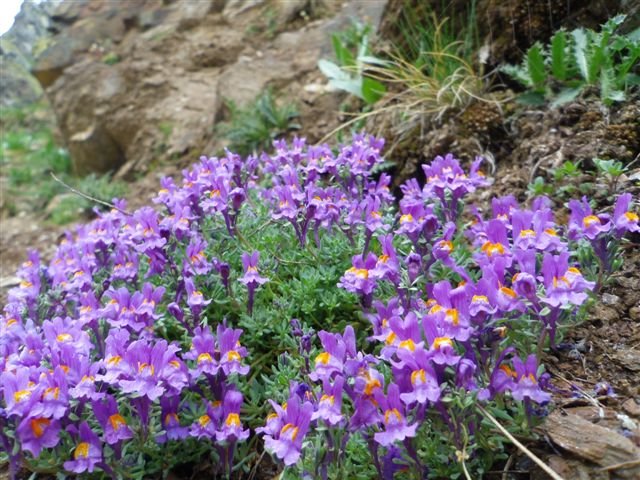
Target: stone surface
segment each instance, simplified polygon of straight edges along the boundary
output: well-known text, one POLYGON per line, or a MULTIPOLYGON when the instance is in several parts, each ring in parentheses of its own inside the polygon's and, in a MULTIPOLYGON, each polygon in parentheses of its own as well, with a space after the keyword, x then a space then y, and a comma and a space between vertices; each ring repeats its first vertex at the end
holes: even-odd
MULTIPOLYGON (((636 461, 640 459, 640 449, 633 442, 611 430, 592 423, 574 414, 563 415, 561 411, 556 411, 544 420, 543 429, 551 440, 555 444, 579 458, 597 465, 603 468, 608 468, 623 463, 636 461)), ((626 467, 612 469, 619 478, 631 479, 640 477, 640 465, 636 464, 626 467)))
POLYGON ((0 106, 21 105, 33 102, 42 96, 42 89, 36 80, 31 76, 29 71, 34 58, 33 51, 41 46, 48 36, 48 29, 50 25, 50 20, 48 16, 55 7, 55 2, 44 2, 40 3, 24 2, 10 30, 0 38, 0 106))
MULTIPOLYGON (((300 97, 305 84, 318 79, 317 60, 332 54, 331 33, 349 25, 350 19, 369 17, 374 25, 379 19, 386 1, 350 2, 332 7, 326 17, 306 23, 293 7, 280 0, 241 2, 215 0, 189 1, 142 0, 116 8, 108 0, 88 0, 80 5, 60 7, 59 17, 66 25, 39 59, 34 71, 47 90, 60 130, 71 155, 77 173, 118 171, 117 178, 129 178, 148 169, 150 164, 161 159, 196 158, 203 152, 214 154, 225 144, 212 134, 215 123, 224 117, 225 101, 245 106, 267 87, 300 97), (274 17, 273 33, 257 39, 252 28, 273 11, 282 13, 274 17), (297 28, 288 30, 294 16, 297 28), (116 60, 105 64, 105 56, 116 60)), ((329 116, 337 110, 337 105, 323 103, 317 94, 302 107, 302 115, 309 114, 310 122, 322 123, 313 108, 329 107, 329 116)))

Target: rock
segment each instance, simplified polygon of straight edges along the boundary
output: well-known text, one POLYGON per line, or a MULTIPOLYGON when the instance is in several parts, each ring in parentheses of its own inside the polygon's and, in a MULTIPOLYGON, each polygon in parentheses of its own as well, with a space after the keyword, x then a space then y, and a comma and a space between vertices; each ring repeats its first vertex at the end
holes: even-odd
POLYGON ((606 293, 605 292, 602 296, 602 302, 606 305, 617 305, 620 301, 620 297, 617 296, 612 294, 606 293))
POLYGON ((639 404, 632 398, 631 398, 627 400, 622 404, 622 409, 630 415, 635 417, 640 418, 640 404, 639 404))
POLYGON ((640 306, 635 306, 630 308, 629 312, 629 316, 632 320, 636 321, 640 321, 640 306))
MULTIPOLYGON (((548 465, 564 479, 581 480, 610 480, 610 477, 607 472, 602 472, 583 464, 579 460, 567 459, 554 455, 547 459, 548 465)), ((543 474, 541 478, 548 478, 548 475, 543 474)))
MULTIPOLYGON (((563 449, 582 459, 604 468, 608 468, 621 463, 636 461, 640 459, 640 449, 628 439, 611 430, 592 423, 576 415, 571 414, 565 415, 556 410, 544 420, 543 429, 550 439, 563 449)), ((627 479, 638 478, 640 474, 640 465, 634 465, 613 469, 618 477, 627 479)))
POLYGON ((31 72, 36 77, 40 84, 45 89, 54 83, 62 74, 67 67, 73 64, 75 52, 75 43, 73 39, 69 38, 62 38, 57 41, 40 54, 31 72))
POLYGON ((178 22, 178 31, 188 30, 200 24, 209 13, 219 8, 214 8, 215 0, 201 0, 197 1, 178 2, 178 6, 177 15, 179 19, 178 22))
POLYGON ((37 3, 33 2, 24 2, 10 30, 0 37, 0 63, 1 67, 0 84, 0 105, 22 105, 33 102, 42 96, 42 90, 39 84, 30 74, 30 68, 33 61, 33 50, 49 36, 48 29, 51 23, 49 15, 55 6, 50 2, 37 3))
POLYGON ((147 30, 155 27, 162 24, 167 17, 170 11, 165 8, 161 8, 157 9, 154 9, 150 11, 144 11, 139 14, 137 18, 137 26, 143 30, 147 30))
POLYGON ((636 351, 628 348, 623 348, 623 349, 615 351, 612 355, 615 361, 627 369, 634 372, 640 372, 640 351, 636 351))
POLYGON ((89 2, 89 0, 78 0, 74 1, 60 2, 52 14, 52 20, 69 25, 77 20, 89 2))
POLYGON ((125 159, 122 151, 118 145, 105 129, 99 124, 93 123, 86 130, 75 133, 69 140, 68 147, 72 159, 74 172, 79 175, 86 175, 93 172, 105 173, 112 170, 122 164, 125 159))

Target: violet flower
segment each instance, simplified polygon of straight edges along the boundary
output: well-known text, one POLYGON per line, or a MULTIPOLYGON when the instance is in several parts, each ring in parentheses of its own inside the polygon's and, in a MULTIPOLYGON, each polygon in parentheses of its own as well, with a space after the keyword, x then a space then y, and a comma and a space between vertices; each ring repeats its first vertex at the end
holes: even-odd
POLYGON ((100 441, 97 435, 92 431, 87 422, 81 422, 79 429, 79 442, 77 443, 72 455, 73 459, 68 461, 64 462, 63 466, 67 470, 74 473, 93 472, 95 468, 102 460, 102 449, 100 441))
POLYGON ((383 426, 384 430, 374 434, 374 440, 383 446, 388 446, 398 441, 402 441, 406 438, 415 437, 418 424, 417 422, 409 425, 405 415, 405 407, 400 400, 399 386, 392 382, 388 387, 387 395, 383 396, 381 390, 377 392, 376 399, 383 412, 383 426))
POLYGON ((264 436, 265 448, 272 452, 288 466, 295 464, 300 459, 301 453, 302 443, 309 429, 312 414, 313 414, 313 405, 309 401, 302 402, 296 394, 292 394, 287 401, 287 406, 282 420, 283 425, 275 435, 265 434, 264 436))
POLYGON ((243 430, 240 418, 240 409, 243 399, 242 394, 234 390, 228 390, 225 395, 222 404, 222 417, 223 421, 221 427, 215 434, 217 442, 234 442, 246 440, 249 435, 249 429, 243 430))
POLYGON ((244 275, 238 280, 242 283, 247 286, 248 292, 248 312, 251 316, 254 300, 254 293, 258 286, 265 284, 269 280, 266 278, 261 276, 258 271, 258 265, 260 253, 255 251, 250 254, 246 252, 243 252, 242 257, 242 262, 244 271, 244 275))

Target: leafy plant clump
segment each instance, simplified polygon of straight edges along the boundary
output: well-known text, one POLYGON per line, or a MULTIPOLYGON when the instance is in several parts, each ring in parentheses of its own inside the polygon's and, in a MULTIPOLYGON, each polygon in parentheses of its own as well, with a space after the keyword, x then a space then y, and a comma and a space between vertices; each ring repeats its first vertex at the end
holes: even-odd
POLYGON ((588 296, 620 262, 616 250, 626 232, 640 230, 628 193, 619 197, 613 215, 595 214, 585 199, 570 203, 572 215, 566 228, 556 223, 547 198, 537 198, 529 209, 509 197, 493 200, 491 214, 463 214, 463 197, 489 183, 476 159, 467 173, 451 155, 424 166, 427 183, 406 182, 398 209, 389 191, 391 177, 372 173, 382 161, 383 140, 359 134, 335 151, 326 146, 309 146, 302 140, 275 143, 273 155, 206 157, 184 173, 180 184, 166 177, 154 201, 162 210, 146 207, 129 213, 124 202, 66 236, 47 265, 33 251, 18 273, 22 283, 11 291, 0 321, 0 443, 14 479, 22 468, 41 473, 92 473, 104 477, 142 478, 169 471, 184 463, 203 462, 221 478, 258 468, 256 442, 263 440, 265 448, 285 465, 284 478, 454 478, 469 470, 479 475, 502 456, 502 440, 484 420, 484 411, 491 411, 511 429, 521 431, 544 411, 549 398, 546 373, 538 361, 542 347, 557 343, 560 328, 574 320, 588 296))
POLYGON ((349 93, 365 101, 368 105, 372 105, 382 98, 386 90, 385 85, 365 74, 365 70, 368 65, 385 64, 371 55, 369 40, 371 29, 370 25, 354 23, 351 28, 340 34, 338 33, 332 35, 332 43, 337 63, 324 59, 319 60, 318 66, 321 71, 329 80, 329 86, 349 93))
POLYGON ((640 84, 638 66, 640 62, 640 28, 626 35, 616 33, 617 28, 623 23, 626 15, 618 15, 603 25, 599 33, 590 29, 578 28, 569 33, 560 30, 552 37, 550 45, 545 47, 539 43, 534 44, 527 52, 526 57, 520 66, 510 65, 503 66, 502 70, 528 89, 526 93, 519 98, 523 103, 540 104, 550 101, 553 107, 569 102, 579 96, 589 87, 597 87, 600 98, 605 105, 611 105, 615 102, 623 101, 632 87, 640 84))
POLYGON ((247 155, 269 148, 275 139, 293 130, 298 130, 301 126, 294 121, 298 116, 298 112, 294 104, 279 105, 270 90, 268 89, 261 94, 249 105, 243 108, 238 107, 232 102, 227 104, 230 111, 230 121, 221 125, 221 132, 229 141, 229 149, 242 155, 247 155))

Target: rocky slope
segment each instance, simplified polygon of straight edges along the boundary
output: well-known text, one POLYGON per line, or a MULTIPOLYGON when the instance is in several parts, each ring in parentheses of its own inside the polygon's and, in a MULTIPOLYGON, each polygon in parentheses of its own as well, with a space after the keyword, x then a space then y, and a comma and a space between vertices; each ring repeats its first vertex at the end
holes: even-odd
POLYGON ((26 1, 22 5, 21 10, 15 19, 14 24, 9 31, 0 37, 0 64, 2 68, 2 75, 0 75, 0 106, 15 106, 30 103, 41 97, 42 89, 37 81, 31 76, 30 71, 34 59, 34 55, 44 44, 49 34, 48 29, 51 23, 50 15, 60 0, 55 0, 38 3, 26 1))
POLYGON ((212 134, 215 123, 225 116, 227 102, 244 105, 267 87, 273 87, 281 94, 302 98, 302 125, 306 132, 313 132, 314 125, 328 112, 334 117, 340 99, 334 95, 304 94, 304 85, 322 79, 316 67, 318 59, 331 54, 330 34, 348 26, 351 18, 367 19, 377 25, 385 4, 384 0, 361 2, 258 0, 142 1, 116 5, 106 0, 64 1, 52 15, 59 32, 52 43, 38 58, 33 72, 47 92, 77 173, 118 171, 118 176, 126 178, 148 170, 150 163, 165 159, 193 158, 202 153, 213 153, 222 143, 212 134))

